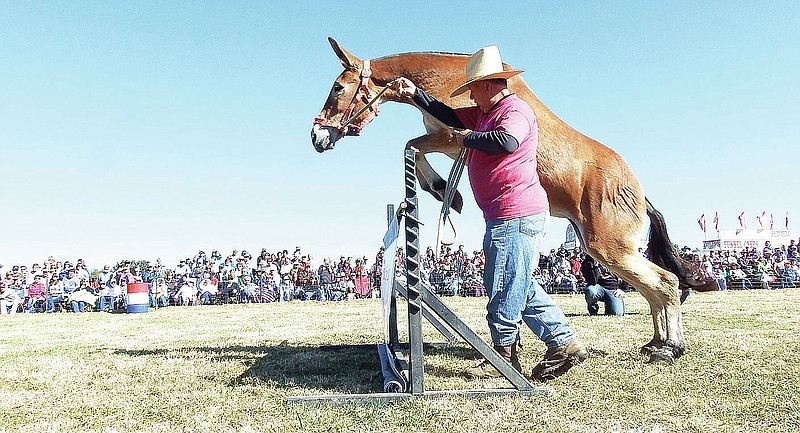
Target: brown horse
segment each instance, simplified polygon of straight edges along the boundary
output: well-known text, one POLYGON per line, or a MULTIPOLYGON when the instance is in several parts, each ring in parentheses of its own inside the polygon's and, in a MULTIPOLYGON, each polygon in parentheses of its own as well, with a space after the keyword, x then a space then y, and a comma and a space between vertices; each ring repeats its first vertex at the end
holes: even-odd
MULTIPOLYGON (((669 239, 662 215, 647 200, 637 179, 623 159, 613 150, 573 129, 549 110, 535 95, 519 75, 509 79, 509 88, 530 105, 537 116, 539 131, 538 170, 542 184, 548 194, 552 215, 570 219, 588 253, 637 289, 649 301, 654 327, 654 337, 642 349, 643 353, 650 353, 650 362, 670 363, 683 354, 685 347, 679 297, 680 289, 699 285, 689 274, 669 239), (652 262, 638 252, 638 240, 647 215, 651 220, 651 234, 648 249, 652 262)), ((471 102, 466 95, 450 98, 450 92, 463 82, 468 55, 443 53, 412 53, 393 55, 367 61, 358 58, 341 48, 334 39, 328 39, 345 69, 336 80, 320 114, 315 120, 311 133, 313 145, 318 152, 332 149, 336 141, 346 135, 358 135, 361 129, 375 117, 379 103, 390 101, 405 103, 388 84, 399 77, 406 77, 434 97, 453 107, 468 106, 471 102), (366 107, 376 97, 375 105, 366 107)), ((427 134, 408 141, 407 148, 417 149, 417 173, 421 187, 441 200, 447 183, 432 168, 424 156, 430 152, 442 152, 455 159, 460 149, 452 138, 450 129, 422 111, 427 134)), ((457 195, 451 207, 460 212, 463 199, 457 195)))

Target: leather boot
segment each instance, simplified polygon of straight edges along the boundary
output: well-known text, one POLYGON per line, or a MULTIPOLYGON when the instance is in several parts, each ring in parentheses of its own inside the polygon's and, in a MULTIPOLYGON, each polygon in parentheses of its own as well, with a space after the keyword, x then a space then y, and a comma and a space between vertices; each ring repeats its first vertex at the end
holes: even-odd
MULTIPOLYGON (((493 366, 486 359, 476 366, 466 369, 464 373, 468 376, 474 378, 496 378, 503 377, 502 373, 493 366)), ((508 346, 494 346, 494 349, 508 362, 518 371, 522 371, 517 352, 517 348, 516 344, 508 346)))
POLYGON ((533 368, 531 375, 533 379, 543 382, 560 376, 567 372, 570 368, 582 362, 588 358, 589 354, 584 345, 576 338, 565 345, 560 347, 547 349, 543 360, 533 368))

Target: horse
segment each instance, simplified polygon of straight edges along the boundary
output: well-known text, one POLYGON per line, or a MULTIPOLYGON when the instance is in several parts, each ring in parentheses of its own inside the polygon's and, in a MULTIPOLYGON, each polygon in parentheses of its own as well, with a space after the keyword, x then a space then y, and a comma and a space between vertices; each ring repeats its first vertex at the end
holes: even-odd
MULTIPOLYGON (((672 364, 686 349, 679 298, 682 290, 701 286, 687 269, 687 262, 681 258, 669 239, 663 217, 645 196, 641 185, 626 162, 613 150, 575 130, 553 113, 533 92, 518 74, 508 80, 509 89, 529 104, 537 116, 539 139, 537 158, 540 181, 550 199, 550 211, 553 216, 566 218, 571 222, 587 253, 638 290, 649 303, 654 329, 653 338, 640 349, 651 363, 672 364), (650 236, 645 257, 638 249, 639 238, 646 216, 650 218, 650 236)), ((333 149, 337 141, 345 136, 355 136, 378 115, 378 106, 384 102, 413 103, 399 96, 390 84, 399 77, 406 77, 435 98, 454 108, 471 105, 467 93, 454 98, 449 93, 463 82, 469 54, 422 52, 396 54, 365 61, 342 49, 334 39, 327 38, 344 69, 334 82, 321 112, 314 120, 311 133, 312 143, 318 153, 333 149)), ((426 161, 426 153, 439 152, 456 160, 461 150, 453 137, 451 129, 421 110, 426 133, 407 142, 406 149, 415 149, 416 169, 420 187, 440 200, 445 196, 446 181, 426 161)), ((460 212, 464 199, 457 193, 450 204, 453 210, 460 212)), ((504 63, 504 70, 512 69, 504 63)))

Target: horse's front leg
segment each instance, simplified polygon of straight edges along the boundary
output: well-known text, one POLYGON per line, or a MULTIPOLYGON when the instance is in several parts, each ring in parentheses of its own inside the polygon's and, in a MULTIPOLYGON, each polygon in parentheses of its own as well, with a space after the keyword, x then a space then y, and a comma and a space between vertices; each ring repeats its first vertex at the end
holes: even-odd
MULTIPOLYGON (((447 183, 433 168, 424 156, 428 153, 437 152, 443 153, 454 159, 458 156, 460 149, 458 145, 447 130, 441 129, 410 140, 406 145, 406 150, 411 149, 415 150, 416 173, 421 188, 434 196, 437 200, 442 201, 445 194, 447 183)), ((450 205, 452 209, 460 213, 463 206, 463 198, 457 190, 450 205)))

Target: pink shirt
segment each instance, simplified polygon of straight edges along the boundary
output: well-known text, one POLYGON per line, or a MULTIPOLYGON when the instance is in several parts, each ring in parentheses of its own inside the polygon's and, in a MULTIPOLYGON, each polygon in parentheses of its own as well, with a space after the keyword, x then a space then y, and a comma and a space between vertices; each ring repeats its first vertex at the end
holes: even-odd
POLYGON ((32 283, 28 288, 28 296, 32 299, 45 299, 45 287, 43 283, 39 282, 40 283, 32 283))
POLYGON ((538 214, 550 210, 546 192, 541 185, 537 171, 536 153, 538 144, 538 132, 535 114, 528 104, 513 94, 506 97, 493 106, 489 113, 484 114, 478 107, 468 107, 455 110, 457 116, 467 128, 477 132, 485 132, 497 130, 511 134, 519 143, 519 148, 511 154, 491 155, 473 148, 468 163, 470 181, 477 204, 483 212, 486 220, 505 220, 538 214))

